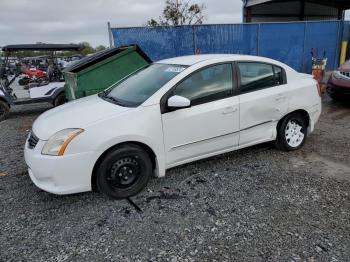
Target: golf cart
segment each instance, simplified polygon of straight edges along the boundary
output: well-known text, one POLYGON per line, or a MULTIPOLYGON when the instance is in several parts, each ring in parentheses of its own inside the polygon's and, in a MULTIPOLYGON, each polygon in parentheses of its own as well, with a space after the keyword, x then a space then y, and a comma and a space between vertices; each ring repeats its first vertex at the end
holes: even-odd
POLYGON ((0 60, 0 122, 8 117, 11 106, 16 105, 28 104, 46 102, 50 103, 54 106, 62 105, 65 101, 64 88, 65 83, 61 72, 57 64, 56 51, 81 51, 85 46, 72 44, 27 44, 23 45, 11 45, 5 46, 1 49, 4 53, 4 58, 0 60), (20 74, 19 70, 15 75, 11 75, 8 69, 9 67, 9 57, 18 51, 29 51, 43 51, 50 52, 51 65, 47 70, 47 80, 44 84, 41 80, 35 78, 33 79, 34 83, 25 87, 13 82, 20 74))

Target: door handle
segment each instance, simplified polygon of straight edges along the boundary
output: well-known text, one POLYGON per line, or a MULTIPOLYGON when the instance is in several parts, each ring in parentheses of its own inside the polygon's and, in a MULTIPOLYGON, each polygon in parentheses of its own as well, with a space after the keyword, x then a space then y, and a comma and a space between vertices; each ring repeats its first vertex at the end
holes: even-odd
POLYGON ((238 110, 236 106, 236 108, 232 107, 226 107, 222 113, 224 115, 231 114, 237 111, 238 110))

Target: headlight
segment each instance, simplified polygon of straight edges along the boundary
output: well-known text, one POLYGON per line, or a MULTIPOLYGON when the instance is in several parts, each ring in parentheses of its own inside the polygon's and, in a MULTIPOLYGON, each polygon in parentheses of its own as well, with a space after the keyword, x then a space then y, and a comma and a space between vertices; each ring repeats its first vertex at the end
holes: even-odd
POLYGON ((345 79, 349 80, 348 73, 343 73, 347 75, 343 75, 340 71, 334 71, 333 74, 334 77, 338 79, 345 79))
POLYGON ((335 71, 334 70, 333 75, 336 79, 344 78, 344 76, 339 72, 341 71, 335 71))
POLYGON ((45 155, 60 156, 64 155, 64 153, 68 145, 73 139, 84 131, 83 129, 77 129, 74 128, 70 129, 65 129, 60 131, 56 133, 52 136, 49 139, 45 144, 42 150, 42 154, 45 155))

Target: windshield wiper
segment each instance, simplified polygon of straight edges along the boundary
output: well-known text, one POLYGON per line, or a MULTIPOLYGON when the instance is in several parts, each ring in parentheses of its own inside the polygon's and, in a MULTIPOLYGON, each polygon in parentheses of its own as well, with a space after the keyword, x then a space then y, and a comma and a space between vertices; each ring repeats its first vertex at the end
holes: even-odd
MULTIPOLYGON (((116 97, 109 96, 106 94, 105 96, 104 94, 104 98, 105 98, 113 102, 118 105, 123 106, 125 106, 122 102, 115 98, 116 97)), ((105 94, 105 91, 103 91, 104 93, 105 94)))
POLYGON ((104 90, 100 93, 98 94, 102 97, 106 97, 108 94, 109 93, 105 90, 104 90))

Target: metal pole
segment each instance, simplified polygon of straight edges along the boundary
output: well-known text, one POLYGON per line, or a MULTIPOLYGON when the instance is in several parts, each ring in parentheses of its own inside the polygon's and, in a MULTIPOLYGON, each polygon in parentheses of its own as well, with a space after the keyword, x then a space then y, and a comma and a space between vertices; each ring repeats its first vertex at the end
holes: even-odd
POLYGON ((305 54, 306 44, 307 28, 308 25, 307 20, 304 24, 304 32, 303 45, 302 62, 302 66, 301 71, 307 73, 308 70, 304 70, 305 66, 305 60, 306 52, 305 54))
POLYGON ((110 22, 107 22, 108 32, 109 42, 110 48, 114 46, 113 39, 114 41, 113 37, 113 34, 112 34, 110 22))
POLYGON ((194 54, 197 54, 197 47, 196 38, 195 31, 195 27, 196 26, 192 25, 192 36, 193 46, 193 50, 194 54))
POLYGON ((258 26, 257 37, 257 56, 261 55, 260 54, 260 35, 261 25, 259 22, 258 26))
POLYGON ((338 50, 340 49, 340 45, 343 35, 343 29, 344 21, 340 21, 339 19, 338 24, 338 31, 337 35, 338 35, 336 43, 336 49, 333 68, 332 68, 333 70, 337 68, 339 65, 339 61, 340 59, 338 50))

